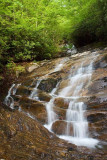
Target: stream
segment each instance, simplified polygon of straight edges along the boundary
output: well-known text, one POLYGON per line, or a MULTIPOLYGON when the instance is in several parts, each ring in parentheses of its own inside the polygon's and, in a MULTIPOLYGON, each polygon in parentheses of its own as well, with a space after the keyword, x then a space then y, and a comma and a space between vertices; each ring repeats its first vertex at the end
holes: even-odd
MULTIPOLYGON (((58 121, 60 120, 60 118, 58 114, 55 110, 54 108, 56 99, 60 98, 64 99, 65 104, 67 101, 68 105, 65 115, 65 119, 63 118, 62 120, 66 125, 63 130, 63 134, 56 134, 59 138, 63 139, 78 146, 85 146, 89 148, 94 148, 98 145, 100 141, 97 139, 90 136, 89 125, 86 114, 87 112, 87 106, 82 99, 88 97, 83 94, 86 89, 90 86, 92 82, 92 78, 94 70, 94 63, 98 57, 99 56, 97 52, 93 52, 89 54, 89 52, 85 52, 80 55, 80 57, 83 56, 82 59, 77 66, 73 68, 73 66, 70 67, 69 71, 64 79, 58 81, 55 86, 51 91, 52 92, 48 93, 51 97, 49 101, 47 102, 41 101, 38 94, 39 87, 42 81, 43 80, 47 80, 48 76, 49 76, 62 70, 71 60, 70 58, 64 58, 58 63, 54 66, 54 69, 50 70, 51 71, 47 74, 38 78, 37 82, 31 93, 27 96, 29 100, 30 99, 41 103, 42 102, 45 106, 46 111, 47 115, 47 120, 45 124, 42 125, 51 132, 54 133, 53 128, 53 124, 58 121), (67 81, 64 86, 60 87, 63 81, 67 81)), ((14 100, 13 95, 15 95, 18 89, 21 85, 22 84, 13 84, 9 90, 4 102, 4 103, 12 109, 14 109, 14 100)), ((26 115, 30 117, 31 118, 35 119, 31 114, 24 111, 26 115)), ((23 111, 23 108, 22 110, 20 106, 19 108, 19 112, 23 111)), ((74 55, 71 57, 75 57, 78 55, 74 55)))

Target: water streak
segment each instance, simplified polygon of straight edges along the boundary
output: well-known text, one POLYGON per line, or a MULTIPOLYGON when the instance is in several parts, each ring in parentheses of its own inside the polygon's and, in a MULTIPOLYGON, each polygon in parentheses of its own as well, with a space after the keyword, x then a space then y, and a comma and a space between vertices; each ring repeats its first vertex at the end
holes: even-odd
POLYGON ((51 129, 53 122, 54 122, 58 119, 58 115, 55 113, 53 108, 54 106, 54 101, 56 96, 55 95, 55 91, 56 93, 59 83, 60 82, 58 82, 55 88, 51 91, 50 95, 53 96, 51 100, 46 104, 46 108, 48 120, 48 123, 44 125, 47 129, 51 131, 51 129))
POLYGON ((41 80, 38 80, 36 85, 32 92, 31 91, 31 95, 28 97, 31 99, 38 100, 37 90, 39 85, 41 82, 41 80))
POLYGON ((7 95, 4 101, 4 103, 12 109, 14 109, 14 100, 12 96, 13 95, 15 95, 18 88, 21 84, 12 84, 12 85, 9 90, 7 95))
POLYGON ((69 75, 69 81, 68 85, 64 88, 62 90, 59 94, 59 96, 63 96, 65 98, 69 96, 74 97, 75 97, 75 99, 70 101, 66 114, 66 116, 67 126, 65 131, 65 135, 59 137, 78 145, 94 147, 98 142, 97 140, 90 138, 89 137, 88 124, 87 120, 84 115, 85 109, 86 107, 84 103, 82 102, 78 102, 75 100, 79 97, 82 97, 82 93, 83 89, 84 89, 89 85, 91 78, 93 70, 93 64, 95 57, 92 57, 90 64, 86 66, 84 66, 85 61, 82 63, 80 68, 76 70, 74 74, 69 75), (70 131, 71 125, 73 129, 73 133, 71 135, 70 131), (90 143, 90 144, 87 143, 91 142, 90 143))

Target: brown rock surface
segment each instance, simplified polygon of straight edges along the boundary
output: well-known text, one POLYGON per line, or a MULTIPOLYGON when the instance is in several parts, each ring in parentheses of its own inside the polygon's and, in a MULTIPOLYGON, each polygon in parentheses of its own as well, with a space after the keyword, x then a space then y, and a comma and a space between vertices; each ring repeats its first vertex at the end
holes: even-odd
MULTIPOLYGON (((23 77, 22 85, 18 89, 16 94, 22 97, 13 96, 15 101, 15 108, 21 108, 20 111, 16 110, 9 110, 6 108, 4 109, 0 106, 0 158, 8 160, 42 160, 40 159, 49 160, 79 160, 106 160, 106 153, 105 151, 106 145, 103 145, 103 148, 92 150, 85 147, 80 147, 76 148, 75 145, 70 144, 56 137, 55 134, 48 132, 40 123, 44 124, 47 120, 47 115, 45 105, 50 99, 51 97, 49 94, 38 90, 38 93, 40 101, 33 100, 28 98, 32 91, 32 88, 35 87, 38 79, 42 79, 41 87, 39 86, 40 89, 44 91, 49 92, 56 86, 57 82, 61 81, 61 82, 56 93, 58 93, 65 87, 68 82, 68 77, 69 73, 73 73, 81 64, 84 60, 86 55, 88 57, 86 63, 85 61, 84 66, 88 65, 90 61, 90 52, 86 53, 78 54, 71 57, 69 59, 59 71, 54 72, 55 66, 60 63, 60 61, 66 58, 60 58, 48 61, 41 62, 40 67, 32 72, 26 75, 25 80, 23 77)), ((97 138, 104 142, 106 141, 106 136, 107 128, 106 123, 107 119, 106 117, 107 113, 106 109, 107 105, 107 64, 106 57, 107 51, 102 51, 96 59, 94 64, 94 68, 92 78, 90 82, 83 88, 81 92, 81 97, 76 101, 83 101, 86 105, 88 110, 85 114, 89 122, 89 129, 91 137, 97 138)), ((54 123, 52 127, 53 131, 57 134, 64 134, 66 126, 66 122, 64 121, 66 117, 66 110, 68 107, 69 99, 55 98, 53 109, 60 119, 54 123)), ((72 125, 71 127, 71 135, 72 133, 72 125)))
POLYGON ((22 112, 23 111, 28 114, 29 114, 34 117, 40 122, 43 124, 46 123, 47 119, 47 115, 45 106, 42 102, 30 99, 26 97, 22 97, 19 102, 19 106, 22 108, 22 112))
POLYGON ((59 97, 60 98, 55 98, 54 103, 55 107, 58 107, 63 109, 67 109, 69 104, 69 100, 59 97))
MULTIPOLYGON (((60 135, 65 135, 66 133, 67 123, 68 122, 59 120, 55 122, 54 122, 52 126, 52 132, 53 130, 55 134, 60 135)), ((70 133, 68 134, 73 135, 73 130, 71 122, 69 125, 70 125, 70 133)))

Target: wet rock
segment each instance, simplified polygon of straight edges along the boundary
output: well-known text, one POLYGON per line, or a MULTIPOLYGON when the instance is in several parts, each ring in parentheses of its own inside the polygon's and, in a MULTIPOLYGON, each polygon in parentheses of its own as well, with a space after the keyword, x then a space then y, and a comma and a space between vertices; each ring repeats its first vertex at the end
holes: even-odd
MULTIPOLYGON (((11 96, 15 99, 14 107, 18 109, 14 110, 5 108, 5 111, 2 106, 0 109, 0 154, 1 158, 12 160, 16 159, 25 160, 31 159, 37 160, 41 159, 48 160, 76 160, 80 159, 87 160, 89 159, 100 160, 100 159, 105 160, 106 158, 106 154, 104 150, 98 149, 92 150, 85 147, 79 147, 77 148, 73 145, 56 137, 55 134, 51 133, 40 124, 46 124, 47 120, 46 103, 50 100, 51 96, 44 92, 51 92, 56 86, 57 82, 61 81, 56 94, 60 93, 64 87, 66 87, 69 82, 69 74, 73 75, 77 69, 81 64, 84 60, 85 56, 87 56, 86 60, 83 64, 85 68, 91 61, 90 57, 91 51, 87 52, 84 52, 80 54, 79 53, 70 57, 61 69, 60 71, 54 71, 56 65, 66 58, 61 58, 48 61, 41 63, 39 68, 34 70, 27 74, 23 76, 22 86, 19 86, 15 96, 13 95, 11 96), (39 90, 37 92, 38 100, 33 100, 28 98, 33 90, 31 89, 36 86, 38 79, 42 79, 39 90)), ((81 91, 81 96, 76 101, 85 103, 87 107, 85 108, 88 110, 85 115, 89 122, 89 129, 90 137, 98 138, 102 141, 106 141, 106 132, 107 134, 106 126, 107 90, 107 81, 106 60, 105 53, 101 52, 96 59, 94 64, 93 73, 91 80, 81 91)), ((67 124, 64 120, 66 119, 66 111, 68 107, 71 98, 60 98, 55 98, 53 109, 57 116, 59 120, 53 123, 52 130, 57 134, 61 135, 65 134, 67 124)), ((72 135, 72 126, 71 124, 70 134, 72 135)), ((72 96, 72 90, 71 93, 67 96, 72 96)))
MULTIPOLYGON (((52 126, 52 131, 54 131, 54 133, 58 135, 62 135, 66 134, 67 124, 67 122, 65 121, 57 120, 59 121, 54 122, 52 126)), ((72 135, 73 134, 73 130, 71 122, 69 125, 70 125, 70 133, 68 134, 72 135)))
POLYGON ((107 138, 106 134, 107 132, 107 128, 106 124, 107 120, 103 119, 103 120, 93 123, 90 123, 89 126, 89 132, 91 136, 91 137, 99 139, 103 141, 106 141, 107 143, 107 138))
POLYGON ((68 85, 69 81, 68 79, 63 79, 65 80, 62 80, 60 84, 58 89, 58 93, 60 93, 62 90, 64 88, 68 85))
POLYGON ((94 123, 98 121, 100 121, 106 118, 107 118, 107 112, 96 111, 92 112, 94 111, 90 112, 87 112, 85 113, 87 117, 88 122, 94 123))
POLYGON ((17 112, 19 111, 14 112, 6 111, 3 109, 1 110, 0 111, 0 158, 3 159, 8 159, 12 160, 13 159, 28 160, 29 158, 32 159, 38 160, 42 158, 42 159, 46 160, 51 159, 53 160, 58 159, 65 160, 66 158, 67 148, 71 148, 70 147, 74 148, 75 151, 74 151, 76 155, 77 151, 75 145, 70 144, 70 145, 66 142, 65 141, 58 138, 53 134, 51 133, 35 120, 32 119, 22 112, 17 112))
POLYGON ((107 111, 107 103, 105 101, 105 103, 91 102, 89 103, 87 103, 87 110, 96 110, 107 111))
POLYGON ((30 116, 34 118, 35 119, 36 118, 40 123, 45 124, 47 121, 47 115, 45 107, 45 105, 39 101, 34 100, 27 98, 29 97, 24 96, 20 98, 19 105, 21 107, 22 111, 24 111, 30 118, 30 116))
POLYGON ((16 92, 16 95, 24 96, 25 95, 29 96, 31 94, 32 90, 32 88, 25 87, 23 86, 19 86, 16 92))
POLYGON ((89 91, 91 94, 94 93, 92 94, 97 93, 97 91, 101 91, 105 92, 103 91, 107 89, 107 84, 106 77, 102 77, 104 78, 99 79, 93 83, 89 89, 89 91))
POLYGON ((57 79, 47 78, 49 79, 44 80, 43 79, 38 87, 40 90, 47 92, 51 92, 56 86, 59 80, 57 79))
POLYGON ((104 54, 102 58, 99 57, 95 63, 94 62, 94 67, 95 69, 100 68, 107 68, 107 54, 105 54, 105 56, 104 54))
POLYGON ((98 95, 94 96, 93 96, 88 99, 87 100, 86 102, 85 100, 86 107, 87 105, 87 110, 99 110, 104 111, 102 110, 106 111, 107 109, 106 105, 107 107, 107 102, 105 97, 105 93, 103 97, 96 96, 98 95))
POLYGON ((29 79, 31 80, 27 80, 21 84, 24 86, 29 87, 33 87, 34 86, 35 88, 36 84, 34 84, 34 79, 29 79))
POLYGON ((36 63, 30 66, 28 66, 25 68, 27 72, 31 73, 33 71, 40 66, 36 63))
POLYGON ((55 107, 53 108, 55 113, 56 113, 58 118, 61 120, 65 120, 66 118, 66 109, 64 109, 57 107, 55 107))
POLYGON ((67 99, 66 99, 59 97, 60 98, 55 98, 54 103, 55 107, 58 107, 63 109, 67 109, 69 104, 69 100, 67 99))
POLYGON ((37 92, 39 100, 42 101, 49 102, 51 98, 51 96, 45 92, 44 92, 40 90, 37 91, 37 92))

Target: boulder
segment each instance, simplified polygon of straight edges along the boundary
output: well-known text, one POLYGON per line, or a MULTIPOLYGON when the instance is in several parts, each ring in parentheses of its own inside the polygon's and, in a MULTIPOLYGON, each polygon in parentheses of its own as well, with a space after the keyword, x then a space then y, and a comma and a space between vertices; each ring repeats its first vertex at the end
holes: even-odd
POLYGON ((106 52, 103 56, 102 54, 102 59, 101 56, 99 56, 94 64, 94 68, 96 69, 101 68, 107 68, 107 54, 106 52))
POLYGON ((42 101, 49 102, 51 98, 51 96, 47 93, 40 90, 37 91, 37 92, 39 100, 42 101))
POLYGON ((30 96, 31 92, 32 92, 32 88, 30 88, 20 85, 22 86, 19 86, 16 92, 16 95, 24 96, 25 95, 30 96))
MULTIPOLYGON (((65 135, 67 131, 67 122, 65 121, 59 120, 55 122, 54 122, 52 126, 52 130, 55 134, 60 135, 65 135)), ((69 124, 70 126, 70 133, 68 134, 72 135, 73 133, 73 128, 71 123, 69 124)))
POLYGON ((29 97, 23 96, 24 97, 20 98, 19 105, 20 106, 22 111, 23 111, 30 116, 31 116, 37 119, 40 123, 45 124, 47 120, 47 114, 46 109, 44 104, 43 104, 39 101, 34 100, 27 98, 29 97))
POLYGON ((107 136, 105 136, 107 132, 106 120, 104 118, 103 120, 93 123, 89 123, 89 132, 91 137, 99 139, 107 142, 107 136))
POLYGON ((37 82, 37 80, 35 83, 34 79, 29 79, 25 81, 22 83, 23 86, 28 87, 35 87, 37 82))
POLYGON ((47 92, 51 92, 56 86, 59 80, 57 79, 49 78, 45 80, 42 80, 38 87, 40 90, 47 92))
POLYGON ((36 63, 32 64, 34 65, 28 66, 25 68, 27 72, 31 73, 33 71, 40 66, 36 63))
POLYGON ((85 114, 87 118, 88 122, 94 123, 102 120, 107 118, 107 112, 99 111, 87 111, 85 114))
POLYGON ((53 108, 55 113, 57 114, 59 119, 61 120, 65 120, 66 118, 66 109, 64 109, 57 107, 55 107, 53 108))
POLYGON ((63 109, 67 109, 69 105, 69 100, 67 99, 65 99, 61 97, 57 98, 55 98, 54 103, 55 107, 58 107, 63 109))

